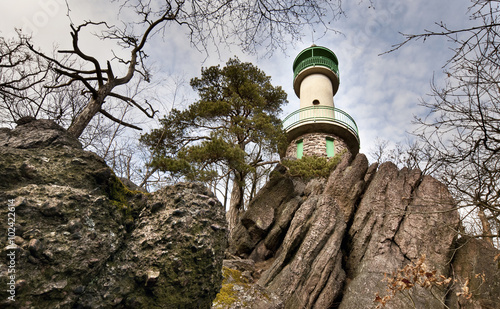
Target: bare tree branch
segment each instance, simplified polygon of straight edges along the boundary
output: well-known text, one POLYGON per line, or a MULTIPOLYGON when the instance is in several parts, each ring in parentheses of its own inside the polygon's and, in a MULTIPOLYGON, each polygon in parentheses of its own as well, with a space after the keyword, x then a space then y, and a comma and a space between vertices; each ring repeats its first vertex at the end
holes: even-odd
POLYGON ((113 116, 104 110, 100 108, 99 112, 109 119, 121 125, 132 128, 137 130, 141 130, 143 129, 139 127, 128 123, 124 121, 113 116))

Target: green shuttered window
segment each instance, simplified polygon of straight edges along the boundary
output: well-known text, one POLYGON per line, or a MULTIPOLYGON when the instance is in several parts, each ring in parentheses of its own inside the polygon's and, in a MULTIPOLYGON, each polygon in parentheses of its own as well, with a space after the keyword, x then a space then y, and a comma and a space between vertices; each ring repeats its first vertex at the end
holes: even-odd
POLYGON ((300 159, 302 158, 303 154, 303 140, 301 139, 296 142, 297 146, 297 158, 300 159))
POLYGON ((335 155, 335 151, 334 140, 335 139, 327 137, 326 140, 326 151, 327 157, 333 157, 335 155))

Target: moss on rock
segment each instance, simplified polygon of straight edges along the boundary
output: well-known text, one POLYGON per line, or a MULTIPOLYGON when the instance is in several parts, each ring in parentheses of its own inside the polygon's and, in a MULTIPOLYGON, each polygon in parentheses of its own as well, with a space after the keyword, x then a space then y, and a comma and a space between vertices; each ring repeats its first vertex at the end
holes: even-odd
POLYGON ((274 308, 282 308, 282 304, 278 297, 260 286, 247 277, 239 270, 229 268, 224 266, 222 269, 223 279, 222 287, 215 299, 212 305, 212 309, 232 309, 241 308, 260 309, 265 308, 269 309, 274 308))
MULTIPOLYGON (((62 128, 41 121, 44 126, 37 128, 35 123, 30 123, 31 129, 22 128, 0 132, 0 155, 6 160, 0 160, 0 179, 7 180, 0 182, 0 204, 13 204, 16 215, 16 280, 20 281, 16 289, 16 303, 8 303, 7 289, 0 290, 0 307, 7 308, 75 308, 209 308, 222 283, 221 267, 227 240, 224 208, 207 188, 194 184, 181 184, 160 190, 152 195, 128 189, 98 155, 82 150, 76 139, 71 139, 62 128)), ((0 263, 0 281, 7 282, 7 265, 0 263)), ((0 207, 0 216, 7 218, 8 207, 0 207)), ((0 248, 6 248, 9 240, 5 237, 0 240, 0 248)), ((0 229, 7 231, 7 220, 0 222, 0 229)))

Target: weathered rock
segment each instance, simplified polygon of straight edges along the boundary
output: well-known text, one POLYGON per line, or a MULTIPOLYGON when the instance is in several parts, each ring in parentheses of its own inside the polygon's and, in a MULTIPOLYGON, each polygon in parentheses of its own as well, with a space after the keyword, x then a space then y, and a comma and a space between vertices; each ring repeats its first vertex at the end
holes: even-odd
POLYGON ((3 130, 0 134, 0 146, 25 149, 32 148, 42 148, 52 146, 68 146, 74 148, 82 148, 81 143, 66 132, 66 130, 52 121, 43 119, 26 122, 20 122, 23 123, 12 130, 3 130))
MULTIPOLYGON (((282 214, 282 207, 287 207, 287 202, 295 197, 303 194, 304 187, 300 181, 293 181, 292 179, 282 176, 278 168, 273 173, 270 181, 262 188, 249 206, 247 211, 242 215, 240 224, 236 227, 231 236, 230 247, 230 252, 240 256, 247 257, 253 253, 254 260, 263 260, 262 252, 259 254, 253 252, 258 243, 262 241, 270 230, 272 225, 277 221, 276 214, 282 214)), ((276 230, 272 232, 276 237, 280 238, 276 230)), ((261 245, 261 251, 266 252, 261 245)))
POLYGON ((466 237, 462 237, 457 242, 457 248, 454 254, 452 265, 452 269, 454 274, 453 279, 456 280, 449 295, 448 305, 452 308, 463 308, 467 309, 486 308, 498 308, 500 304, 500 251, 485 241, 466 237), (461 294, 459 298, 458 294, 461 294))
MULTIPOLYGON (((386 273, 391 274, 410 262, 418 260, 421 255, 426 255, 430 266, 444 276, 448 275, 448 262, 459 222, 458 214, 454 207, 454 202, 445 186, 428 176, 422 177, 420 171, 403 169, 399 171, 393 163, 383 163, 365 193, 355 214, 353 223, 349 230, 349 238, 346 268, 350 281, 344 294, 340 308, 367 308, 373 305, 375 294, 385 295, 387 282, 382 281, 386 273)), ((446 296, 444 291, 431 295, 428 290, 415 289, 412 296, 418 308, 442 308, 446 296)), ((411 306, 409 300, 401 294, 397 294, 386 306, 386 308, 406 308, 411 306)))
POLYGON ((303 197, 297 196, 292 199, 286 202, 282 207, 281 212, 275 223, 270 231, 267 235, 262 243, 269 250, 273 252, 277 252, 282 243, 283 239, 296 211, 303 202, 303 197))
MULTIPOLYGON (((222 282, 221 270, 226 240, 226 226, 223 207, 207 189, 199 185, 186 184, 170 187, 151 195, 127 189, 98 156, 82 150, 79 142, 54 123, 42 120, 29 121, 13 130, 0 130, 0 214, 1 218, 7 218, 10 204, 15 211, 15 238, 0 237, 0 246, 4 258, 11 253, 15 256, 15 303, 8 300, 9 292, 0 288, 0 308, 173 308, 167 299, 175 297, 180 307, 209 308, 222 282)), ((0 282, 8 282, 8 265, 0 262, 0 282)), ((7 220, 0 220, 0 229, 7 231, 7 220)))
MULTIPOLYGON (((222 288, 213 303, 212 309, 283 309, 283 304, 279 297, 269 291, 254 283, 254 279, 248 277, 240 270, 224 266, 223 271, 224 279, 222 288)), ((241 264, 233 261, 227 266, 241 266, 241 264)))
MULTIPOLYGON (((25 287, 16 294, 16 308, 33 304, 42 308, 56 308, 71 307, 79 296, 73 292, 79 286, 85 286, 98 275, 105 262, 110 259, 124 241, 126 214, 104 194, 88 190, 56 185, 34 184, 23 185, 17 182, 15 189, 0 191, 0 204, 5 205, 9 199, 13 199, 16 213, 15 231, 16 235, 26 240, 20 245, 16 255, 16 279, 25 281, 25 287), (40 206, 47 202, 58 204, 60 216, 44 215, 40 206), (69 229, 68 222, 76 219, 81 220, 83 227, 79 230, 69 229)), ((0 306, 13 305, 6 302, 5 290, 3 288, 0 292, 0 306)), ((3 267, 0 271, 2 276, 1 281, 6 280, 7 271, 3 267)), ((2 217, 7 217, 6 207, 1 207, 0 212, 2 217)), ((6 245, 7 238, 1 238, 0 245, 3 249, 6 245)), ((2 222, 2 230, 6 226, 2 222)))
POLYGON ((225 220, 223 208, 214 195, 199 185, 191 184, 179 184, 159 190, 148 199, 147 205, 136 220, 136 226, 123 246, 105 266, 104 273, 89 285, 79 301, 84 307, 99 308, 106 308, 114 306, 117 299, 122 299, 121 304, 129 307, 150 308, 210 308, 212 302, 219 290, 222 280, 221 272, 224 251, 227 246, 226 229, 214 230, 211 226, 215 222, 223 227, 225 220))
MULTIPOLYGON (((339 208, 335 199, 331 194, 324 194, 326 181, 322 179, 312 179, 306 183, 299 179, 291 179, 281 175, 274 175, 273 184, 267 184, 261 192, 263 198, 253 200, 247 210, 254 217, 253 221, 257 222, 259 217, 254 214, 265 212, 273 212, 272 219, 267 224, 267 233, 253 233, 253 240, 246 243, 248 255, 234 252, 243 256, 247 256, 259 263, 260 269, 267 269, 257 283, 271 293, 278 295, 283 301, 286 308, 328 308, 340 296, 344 283, 345 273, 342 267, 342 243, 346 227, 346 219, 343 211, 339 208), (279 186, 279 192, 287 192, 288 196, 278 199, 268 199, 264 198, 274 194, 273 186, 279 186), (256 212, 253 208, 260 209, 256 212)), ((254 225, 243 221, 239 228, 249 235, 254 225)), ((343 172, 349 165, 348 158, 341 167, 343 172)))
MULTIPOLYGON (((279 201, 279 206, 264 199, 253 201, 248 208, 257 207, 260 211, 252 213, 254 223, 259 220, 258 212, 272 211, 272 218, 260 233, 254 233, 253 240, 246 243, 245 254, 235 253, 255 260, 257 271, 264 270, 258 284, 281 298, 285 308, 372 308, 378 304, 374 302, 377 292, 381 297, 387 294, 387 281, 383 281, 385 274, 389 275, 425 256, 425 266, 431 273, 435 270, 437 278, 452 276, 450 265, 459 223, 459 218, 453 199, 444 185, 417 170, 399 169, 391 163, 369 165, 364 155, 358 154, 352 161, 346 156, 331 174, 327 182, 323 179, 312 179, 306 184, 294 178, 289 184, 300 184, 300 189, 288 188, 289 196, 279 201)), ((429 289, 414 287, 408 292, 418 308, 444 308, 443 303, 448 302, 446 287, 436 287, 431 294, 429 289)), ((386 308, 411 308, 410 300, 399 292, 386 303, 386 308)), ((238 227, 249 236, 247 228, 253 226, 247 223, 238 227)), ((266 186, 266 195, 273 195, 273 186, 266 186)))
POLYGON ((223 266, 229 268, 227 269, 232 269, 240 271, 243 274, 248 275, 251 280, 253 280, 256 276, 257 275, 255 265, 255 261, 251 259, 234 259, 230 260, 223 260, 223 266))
POLYGON ((332 198, 325 195, 315 195, 309 197, 299 208, 296 212, 274 262, 261 278, 259 284, 279 295, 285 301, 285 308, 328 308, 339 295, 342 289, 345 274, 341 264, 341 244, 345 229, 344 217, 341 211, 332 198))
POLYGON ((363 154, 358 154, 355 158, 353 162, 350 162, 350 155, 345 155, 340 163, 331 174, 325 189, 325 193, 334 197, 341 210, 343 211, 346 223, 351 221, 356 206, 359 202, 361 195, 365 188, 365 182, 364 178, 368 168, 368 161, 363 154))

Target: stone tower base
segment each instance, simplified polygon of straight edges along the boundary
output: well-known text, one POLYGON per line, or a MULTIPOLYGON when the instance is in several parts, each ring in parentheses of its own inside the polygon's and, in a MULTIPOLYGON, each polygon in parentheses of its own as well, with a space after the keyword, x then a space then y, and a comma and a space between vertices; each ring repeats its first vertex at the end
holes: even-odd
POLYGON ((290 142, 286 151, 285 157, 292 157, 297 158, 297 151, 298 145, 301 141, 303 149, 302 156, 308 156, 327 157, 327 139, 333 140, 334 148, 334 154, 337 154, 341 152, 345 149, 349 150, 348 149, 346 144, 343 139, 334 134, 322 133, 308 133, 298 137, 290 142))

